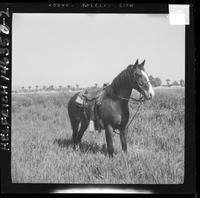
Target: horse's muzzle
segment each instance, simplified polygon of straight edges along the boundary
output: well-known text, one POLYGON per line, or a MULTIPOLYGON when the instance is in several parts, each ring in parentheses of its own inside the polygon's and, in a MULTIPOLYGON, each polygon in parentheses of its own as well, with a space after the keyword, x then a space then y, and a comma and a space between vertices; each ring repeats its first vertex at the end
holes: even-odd
POLYGON ((150 100, 153 99, 154 95, 154 93, 152 92, 148 92, 144 91, 143 95, 146 100, 150 100))

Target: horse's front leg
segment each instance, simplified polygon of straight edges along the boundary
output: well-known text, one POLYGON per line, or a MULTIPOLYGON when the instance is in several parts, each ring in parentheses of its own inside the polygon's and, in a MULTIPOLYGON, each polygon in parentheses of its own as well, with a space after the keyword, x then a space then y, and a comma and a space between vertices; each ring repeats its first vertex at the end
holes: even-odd
POLYGON ((122 149, 126 154, 127 152, 127 148, 126 135, 126 129, 121 129, 120 132, 120 138, 122 149))
POLYGON ((109 124, 105 124, 105 132, 107 145, 107 149, 109 157, 113 157, 113 153, 114 151, 112 137, 113 127, 109 124))

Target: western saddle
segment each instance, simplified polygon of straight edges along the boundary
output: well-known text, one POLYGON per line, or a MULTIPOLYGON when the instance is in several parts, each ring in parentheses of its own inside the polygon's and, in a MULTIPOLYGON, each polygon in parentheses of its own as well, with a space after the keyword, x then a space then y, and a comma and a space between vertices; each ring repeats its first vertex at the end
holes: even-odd
POLYGON ((90 88, 85 90, 81 93, 82 95, 81 96, 87 100, 85 101, 92 101, 97 99, 101 93, 102 89, 94 89, 90 88))
POLYGON ((96 100, 96 101, 98 104, 102 102, 101 101, 103 94, 103 90, 109 85, 108 83, 104 83, 103 86, 103 88, 89 88, 85 90, 84 90, 80 93, 80 97, 84 98, 87 101, 91 101, 96 100))
POLYGON ((90 121, 95 121, 95 128, 100 132, 101 130, 99 122, 98 113, 97 114, 98 109, 101 104, 105 91, 103 90, 110 84, 108 83, 104 83, 102 88, 94 87, 89 88, 85 89, 79 93, 78 98, 77 105, 81 105, 84 109, 85 107, 85 105, 88 104, 89 101, 91 105, 90 121))

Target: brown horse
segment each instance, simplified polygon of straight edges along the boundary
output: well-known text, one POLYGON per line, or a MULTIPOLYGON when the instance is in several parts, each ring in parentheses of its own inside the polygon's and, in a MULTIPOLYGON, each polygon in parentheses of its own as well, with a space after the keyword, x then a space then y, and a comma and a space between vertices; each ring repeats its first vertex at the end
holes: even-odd
MULTIPOLYGON (((103 95, 100 104, 95 106, 95 111, 97 115, 100 126, 103 129, 105 129, 105 133, 107 145, 107 149, 109 156, 113 156, 114 149, 113 148, 112 134, 113 130, 118 129, 120 133, 120 138, 123 151, 127 152, 126 133, 126 126, 128 122, 129 118, 129 114, 128 101, 131 95, 132 89, 137 90, 147 100, 152 99, 154 95, 154 91, 150 82, 147 74, 144 69, 145 59, 140 65, 137 60, 134 65, 130 65, 119 74, 114 79, 111 84, 106 87, 103 91, 103 95)), ((70 119, 73 132, 72 138, 74 143, 75 148, 81 141, 83 135, 89 124, 92 106, 94 105, 94 101, 88 102, 85 108, 77 105, 76 100, 79 94, 80 93, 76 93, 70 100, 68 104, 68 112, 70 119), (80 129, 78 128, 80 124, 80 129)))

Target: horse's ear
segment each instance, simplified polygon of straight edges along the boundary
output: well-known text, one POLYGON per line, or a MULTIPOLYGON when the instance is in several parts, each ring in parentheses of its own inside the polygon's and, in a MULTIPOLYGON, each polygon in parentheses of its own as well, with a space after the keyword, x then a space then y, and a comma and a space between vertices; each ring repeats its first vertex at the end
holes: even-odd
POLYGON ((136 68, 137 65, 138 67, 138 58, 133 66, 132 64, 127 67, 127 69, 131 70, 131 71, 135 68, 136 68))
POLYGON ((144 68, 145 60, 140 64, 138 65, 140 69, 144 70, 144 68))
POLYGON ((134 65, 138 65, 138 59, 137 59, 134 65))
POLYGON ((145 62, 145 60, 139 65, 144 66, 145 62))

